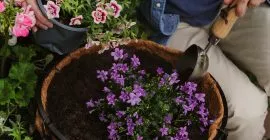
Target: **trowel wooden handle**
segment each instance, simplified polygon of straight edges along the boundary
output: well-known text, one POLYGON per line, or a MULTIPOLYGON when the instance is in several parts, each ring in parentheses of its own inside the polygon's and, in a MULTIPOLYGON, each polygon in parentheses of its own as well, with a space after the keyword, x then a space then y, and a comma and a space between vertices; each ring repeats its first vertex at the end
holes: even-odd
MULTIPOLYGON (((219 17, 215 22, 212 27, 212 33, 217 37, 221 39, 223 39, 228 35, 236 21, 237 21, 238 17, 235 12, 236 8, 234 7, 235 8, 231 8, 227 13, 226 11, 227 15, 226 17, 219 17)), ((235 4, 235 3, 231 5, 232 6, 236 5, 235 4)))

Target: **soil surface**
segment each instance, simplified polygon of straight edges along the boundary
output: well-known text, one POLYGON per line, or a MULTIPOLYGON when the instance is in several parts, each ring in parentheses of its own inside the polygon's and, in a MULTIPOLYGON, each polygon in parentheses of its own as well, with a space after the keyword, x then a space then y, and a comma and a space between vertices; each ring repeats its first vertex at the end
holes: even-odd
MULTIPOLYGON (((106 51, 102 54, 97 53, 89 55, 82 56, 79 60, 73 62, 67 66, 58 73, 56 75, 52 81, 48 90, 47 110, 51 119, 59 130, 70 140, 96 140, 107 139, 107 131, 106 124, 99 121, 97 115, 91 115, 89 114, 85 104, 87 100, 91 98, 96 99, 102 97, 102 87, 104 86, 96 77, 96 71, 102 69, 108 69, 112 66, 113 58, 110 54, 110 51, 106 51)), ((167 62, 161 58, 153 55, 147 52, 140 51, 133 49, 127 49, 124 51, 129 53, 129 56, 134 53, 140 58, 141 66, 148 72, 155 72, 157 67, 167 68, 167 72, 172 69, 172 66, 167 62)), ((200 139, 205 139, 200 136, 199 140, 200 139)))

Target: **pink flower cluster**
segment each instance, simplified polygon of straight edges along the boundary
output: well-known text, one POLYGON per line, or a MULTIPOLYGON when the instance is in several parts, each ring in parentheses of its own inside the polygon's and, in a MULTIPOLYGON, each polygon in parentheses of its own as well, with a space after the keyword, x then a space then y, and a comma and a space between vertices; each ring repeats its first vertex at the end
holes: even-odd
POLYGON ((108 15, 110 15, 114 17, 114 18, 118 18, 120 15, 121 9, 122 11, 122 6, 117 3, 117 1, 113 0, 111 0, 110 3, 102 4, 103 3, 98 3, 97 6, 96 10, 92 12, 92 16, 94 20, 95 23, 97 24, 101 23, 105 23, 108 15))
POLYGON ((15 24, 12 30, 13 35, 17 37, 24 37, 28 36, 29 32, 31 29, 36 23, 36 19, 34 13, 31 9, 31 6, 30 5, 21 9, 23 9, 23 12, 21 13, 17 13, 15 20, 15 24))
POLYGON ((1 1, 0 2, 0 13, 4 12, 5 10, 5 3, 1 1))

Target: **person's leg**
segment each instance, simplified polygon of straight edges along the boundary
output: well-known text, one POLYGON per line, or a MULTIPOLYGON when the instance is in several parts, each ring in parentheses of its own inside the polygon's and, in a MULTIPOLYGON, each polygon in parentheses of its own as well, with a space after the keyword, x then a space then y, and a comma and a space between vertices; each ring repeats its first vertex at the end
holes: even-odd
POLYGON ((270 94, 270 7, 265 4, 260 7, 256 8, 252 8, 248 9, 246 15, 238 20, 228 37, 220 42, 221 48, 226 54, 230 58, 238 65, 242 68, 249 71, 254 74, 257 78, 259 83, 269 96, 270 94))
MULTIPOLYGON (((264 130, 263 123, 265 117, 265 113, 267 108, 267 98, 266 94, 249 81, 248 77, 241 71, 229 60, 223 54, 221 50, 217 47, 213 47, 208 51, 209 59, 209 67, 208 71, 210 72, 220 85, 224 93, 227 100, 229 112, 229 118, 228 123, 226 127, 229 132, 228 140, 261 140, 264 134, 264 130)), ((192 44, 197 44, 198 46, 205 47, 207 43, 208 35, 204 29, 187 26, 183 27, 179 27, 178 29, 169 40, 167 46, 179 49, 179 50, 184 51, 192 44)))

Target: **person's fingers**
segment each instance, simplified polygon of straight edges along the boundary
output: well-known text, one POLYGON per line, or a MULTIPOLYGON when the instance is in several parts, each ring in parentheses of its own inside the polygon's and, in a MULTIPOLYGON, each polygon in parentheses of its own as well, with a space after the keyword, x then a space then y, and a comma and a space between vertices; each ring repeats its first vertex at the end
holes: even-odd
POLYGON ((38 30, 38 29, 35 25, 32 29, 33 32, 37 32, 38 30))
POLYGON ((262 2, 262 0, 251 0, 248 2, 248 6, 251 7, 255 7, 259 6, 262 2))
POLYGON ((31 7, 34 12, 37 19, 38 20, 44 25, 51 28, 53 27, 53 24, 47 20, 47 18, 43 16, 37 5, 36 1, 34 0, 35 1, 30 0, 28 4, 29 4, 33 7, 31 7))
POLYGON ((238 0, 236 11, 236 14, 241 17, 242 15, 243 17, 247 9, 247 7, 249 0, 238 0))
POLYGON ((263 3, 264 2, 266 1, 264 0, 250 0, 248 4, 248 7, 256 7, 263 3))
POLYGON ((22 7, 27 7, 27 4, 24 0, 22 3, 22 7))
POLYGON ((232 3, 233 0, 224 0, 224 4, 228 5, 232 3))
POLYGON ((39 21, 37 19, 36 26, 37 26, 42 29, 47 30, 49 28, 47 26, 43 24, 39 21))

